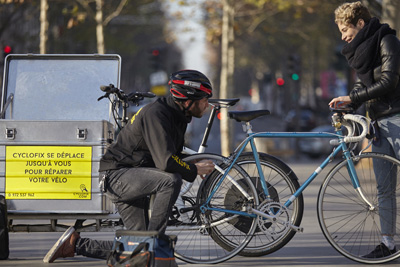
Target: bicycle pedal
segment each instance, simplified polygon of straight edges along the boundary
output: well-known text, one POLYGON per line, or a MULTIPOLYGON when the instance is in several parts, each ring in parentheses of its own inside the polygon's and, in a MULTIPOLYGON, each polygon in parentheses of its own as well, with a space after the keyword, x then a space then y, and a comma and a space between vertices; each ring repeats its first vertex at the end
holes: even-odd
POLYGON ((304 228, 303 227, 299 227, 294 225, 290 225, 290 228, 295 231, 298 232, 302 232, 303 234, 304 228))

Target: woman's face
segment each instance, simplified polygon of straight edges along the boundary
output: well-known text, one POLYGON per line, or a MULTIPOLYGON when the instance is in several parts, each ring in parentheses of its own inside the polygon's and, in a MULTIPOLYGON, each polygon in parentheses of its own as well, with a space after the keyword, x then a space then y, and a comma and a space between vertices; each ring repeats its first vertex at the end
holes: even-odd
POLYGON ((338 28, 342 35, 342 40, 348 43, 350 43, 355 37, 359 31, 363 28, 365 24, 363 20, 361 18, 354 27, 354 25, 350 23, 351 24, 346 25, 342 23, 338 23, 338 28))

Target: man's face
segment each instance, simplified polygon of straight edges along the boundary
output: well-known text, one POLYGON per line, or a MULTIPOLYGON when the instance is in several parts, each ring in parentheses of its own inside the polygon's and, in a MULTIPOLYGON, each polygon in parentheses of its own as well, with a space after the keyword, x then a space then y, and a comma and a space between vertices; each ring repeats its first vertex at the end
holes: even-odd
POLYGON ((342 40, 348 43, 350 43, 355 37, 358 33, 364 26, 364 21, 360 19, 356 25, 355 27, 353 24, 346 25, 342 23, 338 23, 338 28, 342 35, 342 40))
POLYGON ((192 105, 188 110, 193 117, 200 118, 203 116, 209 106, 208 99, 209 98, 202 98, 202 99, 194 101, 194 102, 192 105))

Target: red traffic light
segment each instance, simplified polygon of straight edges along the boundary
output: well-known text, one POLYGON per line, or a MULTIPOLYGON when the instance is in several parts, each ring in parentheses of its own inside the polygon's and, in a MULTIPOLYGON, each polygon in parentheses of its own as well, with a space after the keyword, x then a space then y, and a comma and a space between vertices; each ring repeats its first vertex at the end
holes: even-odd
POLYGON ((283 86, 285 82, 283 78, 277 78, 276 80, 276 84, 279 86, 283 86))
POLYGON ((4 53, 8 54, 12 52, 12 48, 9 46, 5 46, 3 49, 4 53))
POLYGON ((152 55, 154 56, 158 56, 160 54, 159 50, 155 49, 153 50, 152 51, 152 55))
POLYGON ((12 50, 11 47, 12 46, 6 45, 3 49, 4 53, 6 54, 10 54, 12 50))

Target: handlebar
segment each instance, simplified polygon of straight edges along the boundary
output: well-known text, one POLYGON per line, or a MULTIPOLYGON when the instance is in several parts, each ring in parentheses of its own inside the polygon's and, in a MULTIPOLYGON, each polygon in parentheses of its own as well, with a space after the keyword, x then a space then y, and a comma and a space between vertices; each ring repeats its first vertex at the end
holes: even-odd
MULTIPOLYGON (((355 112, 354 108, 350 105, 339 104, 329 108, 330 110, 335 113, 334 116, 338 116, 338 114, 342 114, 340 122, 342 126, 346 128, 348 132, 346 137, 342 140, 347 143, 353 143, 358 142, 362 140, 367 136, 371 120, 361 115, 351 114, 355 112), (361 134, 357 136, 353 136, 355 131, 354 123, 358 123, 362 129, 361 134)), ((332 117, 333 122, 336 120, 332 117)))
POLYGON ((136 92, 128 94, 125 94, 123 90, 117 88, 112 84, 106 86, 100 86, 100 88, 105 94, 97 99, 99 101, 104 98, 108 98, 112 105, 112 113, 115 121, 120 130, 125 126, 128 121, 127 114, 127 109, 129 106, 129 101, 139 107, 139 102, 145 98, 152 98, 156 96, 154 93, 148 92, 136 92), (116 98, 111 99, 109 94, 113 94, 117 96, 117 100, 116 98), (122 104, 122 114, 120 114, 119 105, 122 104))
POLYGON ((101 90, 106 93, 115 93, 119 91, 119 89, 114 87, 114 86, 115 85, 111 84, 108 86, 104 86, 106 85, 100 86, 100 88, 101 90))
POLYGON ((366 117, 359 115, 349 114, 345 114, 343 117, 344 120, 342 124, 348 129, 349 135, 344 138, 344 142, 348 143, 353 142, 358 142, 364 139, 366 136, 368 132, 370 122, 366 117), (347 122, 348 121, 352 121, 361 125, 362 129, 362 131, 360 135, 356 136, 352 136, 354 132, 354 127, 347 122))
POLYGON ((145 98, 152 98, 156 96, 154 93, 148 92, 136 92, 128 94, 128 95, 124 93, 124 91, 118 88, 117 88, 112 84, 111 84, 107 86, 104 85, 100 86, 101 91, 105 92, 105 95, 101 96, 98 100, 98 101, 102 99, 102 98, 109 97, 110 94, 115 94, 118 98, 120 100, 123 102, 132 102, 136 104, 137 106, 139 101, 144 99, 145 98))
POLYGON ((353 107, 349 104, 345 104, 342 102, 338 102, 334 105, 329 107, 332 112, 349 113, 354 113, 355 111, 353 107))
POLYGON ((154 93, 148 92, 135 92, 127 95, 127 100, 130 101, 135 102, 141 100, 143 100, 145 98, 154 98, 156 95, 154 93))

